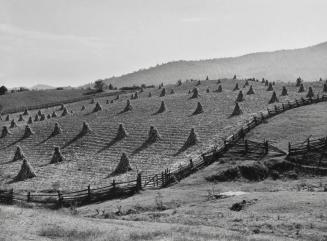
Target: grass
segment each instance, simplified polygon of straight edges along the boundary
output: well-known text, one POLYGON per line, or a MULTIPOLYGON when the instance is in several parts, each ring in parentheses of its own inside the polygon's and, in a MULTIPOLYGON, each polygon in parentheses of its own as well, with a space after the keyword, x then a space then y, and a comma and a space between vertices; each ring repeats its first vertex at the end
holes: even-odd
POLYGON ((70 241, 81 240, 79 241, 95 240, 104 234, 99 231, 100 230, 87 230, 69 229, 65 229, 64 227, 57 225, 45 225, 47 226, 42 226, 42 227, 39 234, 41 236, 48 237, 53 239, 57 239, 59 238, 65 240, 70 241))
POLYGON ((201 225, 195 226, 179 225, 167 223, 133 222, 127 221, 90 219, 67 215, 68 214, 55 212, 50 213, 44 210, 25 209, 19 208, 0 206, 0 214, 6 219, 1 219, 0 226, 1 236, 1 240, 49 240, 72 241, 103 241, 107 240, 116 241, 139 241, 146 240, 150 241, 161 240, 188 240, 192 241, 199 240, 244 240, 241 235, 235 232, 219 228, 208 227, 201 225))
POLYGON ((325 111, 326 107, 326 103, 318 103, 318 104, 307 106, 297 108, 286 112, 280 115, 274 117, 268 120, 268 122, 264 125, 259 126, 254 129, 248 134, 247 138, 254 140, 258 140, 262 141, 264 139, 270 140, 272 144, 286 151, 288 147, 288 142, 298 143, 304 141, 309 137, 316 138, 320 138, 326 136, 327 123, 327 116, 325 111))
POLYGON ((58 90, 53 89, 49 90, 34 90, 22 92, 13 93, 9 93, 5 95, 0 96, 0 102, 1 104, 0 111, 5 111, 9 109, 28 106, 39 105, 40 103, 45 104, 55 102, 62 100, 62 101, 74 98, 83 96, 86 92, 86 90, 78 89, 72 89, 58 90))

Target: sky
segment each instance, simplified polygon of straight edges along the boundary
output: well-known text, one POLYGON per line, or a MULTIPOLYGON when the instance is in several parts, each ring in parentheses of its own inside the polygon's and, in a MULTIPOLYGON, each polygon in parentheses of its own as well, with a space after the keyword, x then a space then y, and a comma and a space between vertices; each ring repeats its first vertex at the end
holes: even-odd
POLYGON ((161 0, 0 0, 0 84, 9 87, 23 86, 28 87, 38 84, 46 84, 54 86, 79 86, 95 80, 124 74, 171 61, 182 60, 192 60, 236 56, 253 52, 306 47, 327 41, 327 0, 161 0))

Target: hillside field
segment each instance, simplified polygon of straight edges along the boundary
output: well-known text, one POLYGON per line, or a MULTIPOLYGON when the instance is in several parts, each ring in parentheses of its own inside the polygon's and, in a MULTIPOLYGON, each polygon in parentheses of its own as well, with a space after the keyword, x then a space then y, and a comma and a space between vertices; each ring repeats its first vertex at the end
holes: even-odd
POLYGON ((63 101, 74 98, 83 96, 83 94, 87 93, 87 90, 77 89, 68 89, 60 90, 52 89, 50 90, 33 90, 21 92, 12 93, 8 93, 5 95, 0 96, 0 111, 2 112, 13 108, 30 106, 39 105, 40 103, 45 104, 50 103, 56 101, 63 101))
MULTIPOLYGON (((12 187, 16 190, 49 191, 59 186, 61 190, 72 190, 83 189, 89 184, 93 187, 108 185, 113 179, 120 180, 134 179, 137 172, 141 172, 145 175, 152 175, 168 167, 178 166, 181 162, 185 162, 213 146, 220 143, 254 113, 265 110, 273 91, 267 91, 267 86, 259 82, 249 82, 255 91, 255 95, 245 95, 249 87, 242 88, 245 80, 222 80, 223 93, 214 92, 218 87, 217 80, 202 81, 198 87, 196 81, 184 83, 180 86, 172 85, 164 86, 167 94, 163 97, 158 97, 163 89, 147 89, 143 92, 138 93, 139 98, 131 101, 132 111, 121 113, 126 104, 126 100, 130 98, 130 94, 120 96, 119 100, 114 100, 115 96, 95 99, 101 104, 103 111, 93 112, 95 105, 88 100, 65 105, 69 110, 74 112, 62 118, 58 107, 40 110, 47 115, 55 111, 59 117, 34 122, 30 125, 35 134, 27 138, 22 138, 28 116, 24 116, 24 121, 18 121, 19 113, 10 115, 10 120, 14 119, 19 126, 10 130, 12 134, 0 139, 0 160, 1 184, 6 187, 12 187), (21 161, 11 162, 18 144, 21 147, 27 159, 35 170, 37 177, 20 182, 11 182, 20 169, 21 161), (129 158, 133 170, 125 174, 112 177, 110 175, 119 162, 120 156, 124 151, 129 158), (240 103, 240 107, 244 114, 230 118, 239 91, 233 91, 236 82, 243 91, 245 100, 240 103), (194 128, 199 140, 197 144, 184 150, 182 148, 188 137, 191 128, 194 128), (65 159, 63 163, 49 164, 55 147, 59 146, 65 159), (146 143, 150 126, 156 127, 160 135, 160 140, 151 144, 146 143), (128 136, 122 140, 114 141, 120 122, 125 126, 128 136), (84 136, 79 136, 84 120, 88 123, 92 131, 84 136), (62 129, 62 133, 53 137, 49 137, 57 121, 62 129), (202 104, 204 112, 196 115, 192 115, 198 102, 202 104), (190 92, 195 87, 199 88, 200 97, 192 99, 190 92), (166 112, 155 114, 163 100, 167 108, 166 112), (80 111, 84 104, 86 110, 80 111), (153 97, 148 97, 150 90, 153 97), (174 88, 174 94, 170 93, 174 88)), ((305 97, 309 85, 313 87, 314 92, 321 94, 323 82, 305 84, 306 92, 298 93, 294 83, 286 84, 289 96, 279 96, 283 85, 278 83, 273 87, 277 94, 280 102, 291 100, 295 98, 305 97)), ((0 127, 10 125, 3 115, 0 127)), ((36 110, 28 113, 34 118, 36 110)))

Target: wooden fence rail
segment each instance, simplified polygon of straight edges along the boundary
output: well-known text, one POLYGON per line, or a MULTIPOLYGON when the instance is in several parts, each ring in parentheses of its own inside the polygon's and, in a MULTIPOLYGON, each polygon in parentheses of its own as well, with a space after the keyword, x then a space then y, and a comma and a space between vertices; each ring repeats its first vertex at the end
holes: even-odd
MULTIPOLYGON (((320 96, 309 99, 301 99, 273 106, 273 108, 255 115, 250 118, 245 125, 240 128, 233 134, 227 137, 222 144, 213 147, 199 156, 185 163, 174 169, 166 169, 160 173, 149 176, 145 176, 138 174, 136 179, 128 182, 123 182, 119 183, 114 181, 110 186, 95 188, 94 189, 89 186, 83 190, 72 192, 61 192, 50 194, 44 193, 38 194, 29 192, 25 194, 17 193, 12 189, 8 190, 0 190, 0 203, 4 203, 11 204, 15 201, 33 202, 38 203, 55 205, 58 207, 73 205, 83 205, 95 202, 101 201, 133 195, 143 189, 163 188, 190 175, 191 174, 213 163, 234 146, 245 153, 251 153, 257 155, 266 155, 270 150, 284 156, 286 153, 274 147, 266 140, 261 143, 245 140, 240 145, 239 141, 244 138, 247 133, 254 128, 262 123, 267 119, 272 117, 287 110, 318 102, 327 101, 327 96, 320 96)), ((301 153, 308 150, 308 146, 298 145, 290 146, 289 154, 301 153)), ((326 138, 323 140, 310 140, 309 150, 320 148, 326 144, 326 138)))

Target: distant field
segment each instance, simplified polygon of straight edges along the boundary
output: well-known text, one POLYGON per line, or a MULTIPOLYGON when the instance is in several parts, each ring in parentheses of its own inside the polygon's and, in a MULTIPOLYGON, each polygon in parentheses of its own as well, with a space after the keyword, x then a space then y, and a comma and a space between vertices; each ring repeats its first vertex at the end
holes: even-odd
POLYGON ((286 112, 272 118, 268 120, 268 123, 259 126, 252 130, 246 137, 252 140, 261 140, 265 139, 269 140, 272 144, 282 149, 287 150, 288 146, 288 142, 295 143, 304 142, 308 137, 315 138, 327 137, 327 115, 326 113, 327 103, 323 102, 314 105, 306 106, 297 108, 286 112))
POLYGON ((49 90, 35 90, 13 93, 9 93, 5 95, 0 96, 0 112, 3 111, 14 108, 21 107, 36 105, 39 105, 40 103, 45 104, 58 101, 62 101, 82 96, 87 92, 87 90, 77 89, 70 89, 58 90, 53 89, 49 90))
MULTIPOLYGON (((124 180, 130 178, 134 179, 137 172, 142 171, 144 175, 151 175, 171 166, 177 166, 216 144, 221 143, 223 138, 234 132, 235 128, 243 124, 252 114, 265 109, 272 94, 261 82, 250 82, 256 94, 249 96, 245 95, 249 87, 243 88, 244 81, 238 80, 226 80, 222 81, 223 93, 214 92, 218 86, 216 80, 204 81, 198 87, 200 95, 198 99, 190 99, 188 92, 196 86, 196 82, 188 82, 178 87, 174 85, 165 86, 167 95, 159 98, 160 89, 146 89, 143 93, 138 93, 140 99, 130 100, 134 110, 120 114, 126 104, 126 100, 130 99, 130 95, 121 95, 119 100, 115 100, 114 96, 95 99, 103 106, 103 111, 92 113, 95 104, 90 104, 90 100, 82 101, 67 105, 68 110, 75 113, 64 117, 58 117, 42 121, 35 122, 30 126, 36 134, 26 139, 21 139, 27 119, 21 122, 17 122, 19 113, 10 115, 10 119, 15 119, 19 126, 11 130, 13 134, 4 138, 0 138, 0 172, 3 173, 1 181, 2 185, 11 186, 16 189, 33 190, 47 190, 59 185, 63 190, 74 190, 84 188, 90 183, 92 187, 108 185, 113 181, 109 176, 119 161, 122 152, 127 152, 133 171, 114 178, 124 180), (25 181, 7 184, 18 173, 21 161, 11 162, 17 145, 20 145, 28 160, 35 169, 37 177, 25 181), (244 114, 240 116, 229 118, 233 110, 238 91, 231 91, 237 82, 243 90, 245 101, 241 102, 240 106, 244 114), (191 128, 195 128, 199 138, 199 143, 181 152, 180 151, 190 132, 191 128), (144 145, 150 126, 156 127, 162 137, 159 141, 148 146, 144 145), (60 146, 66 161, 59 164, 49 164, 55 146, 60 146), (118 142, 112 141, 116 135, 119 123, 123 123, 128 134, 126 138, 118 142), (83 121, 88 121, 92 132, 80 138, 76 138, 81 129, 83 121), (62 134, 48 139, 53 129, 55 121, 59 123, 63 130, 62 134), (158 110, 161 100, 164 100, 168 110, 160 114, 153 114, 158 110), (204 113, 192 115, 198 101, 203 105, 204 113), (171 88, 176 92, 170 95, 171 88), (87 109, 81 111, 83 104, 87 109), (148 97, 150 90, 153 97, 148 97), (209 93, 205 92, 209 88, 209 93)), ((305 97, 306 93, 298 93, 294 84, 286 84, 290 95, 283 97, 279 97, 280 101, 287 101, 296 98, 305 97)), ((321 92, 323 83, 310 83, 316 93, 321 92)), ((47 114, 54 111, 60 116, 62 111, 57 108, 50 108, 41 111, 47 114)), ((282 88, 282 84, 276 84, 274 88, 279 96, 282 88)), ((9 122, 1 121, 0 126, 9 125, 9 122)), ((29 112, 34 117, 37 110, 29 112)))

